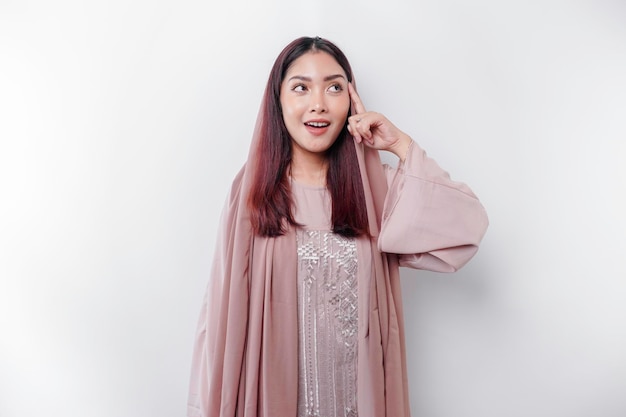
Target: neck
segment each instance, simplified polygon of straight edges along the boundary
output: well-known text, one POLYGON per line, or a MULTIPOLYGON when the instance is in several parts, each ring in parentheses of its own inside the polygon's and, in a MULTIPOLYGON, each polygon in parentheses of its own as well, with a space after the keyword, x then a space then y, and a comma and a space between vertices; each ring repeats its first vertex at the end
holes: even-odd
POLYGON ((294 180, 308 185, 319 186, 326 186, 326 177, 328 166, 328 162, 325 156, 321 154, 315 154, 303 155, 298 152, 293 152, 290 170, 290 175, 294 180))

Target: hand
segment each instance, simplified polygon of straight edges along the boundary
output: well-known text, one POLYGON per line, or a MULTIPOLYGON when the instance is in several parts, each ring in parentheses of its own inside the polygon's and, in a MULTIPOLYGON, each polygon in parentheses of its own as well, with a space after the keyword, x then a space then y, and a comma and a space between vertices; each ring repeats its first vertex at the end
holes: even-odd
POLYGON ((378 150, 384 150, 389 151, 397 155, 401 160, 405 159, 408 148, 411 142, 411 138, 390 122, 384 115, 374 112, 367 112, 361 100, 351 82, 348 87, 354 114, 348 118, 348 130, 357 142, 378 150))

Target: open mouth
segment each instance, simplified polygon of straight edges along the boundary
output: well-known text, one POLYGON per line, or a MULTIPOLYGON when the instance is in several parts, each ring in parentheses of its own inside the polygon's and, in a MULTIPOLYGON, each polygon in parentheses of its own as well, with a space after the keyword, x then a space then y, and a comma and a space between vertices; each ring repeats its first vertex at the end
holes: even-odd
POLYGON ((310 127, 317 128, 324 128, 329 126, 331 124, 328 122, 306 122, 305 125, 310 127))

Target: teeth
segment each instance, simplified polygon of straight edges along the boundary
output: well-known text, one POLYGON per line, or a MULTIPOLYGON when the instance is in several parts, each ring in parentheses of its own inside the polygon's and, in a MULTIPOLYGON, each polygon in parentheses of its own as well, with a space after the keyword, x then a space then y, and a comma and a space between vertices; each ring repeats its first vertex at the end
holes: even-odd
POLYGON ((317 127, 325 127, 329 125, 329 123, 323 122, 307 122, 306 124, 310 126, 317 127))

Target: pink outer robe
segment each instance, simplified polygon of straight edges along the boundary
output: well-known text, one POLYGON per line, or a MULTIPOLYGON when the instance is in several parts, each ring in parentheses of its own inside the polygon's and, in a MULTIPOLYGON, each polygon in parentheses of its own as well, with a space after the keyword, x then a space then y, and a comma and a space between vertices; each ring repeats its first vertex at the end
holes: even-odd
MULTIPOLYGON (((252 236, 245 200, 252 180, 251 169, 244 167, 235 179, 222 218, 211 275, 200 317, 193 356, 188 408, 188 417, 296 417, 298 380, 297 261, 295 234, 293 230, 278 238, 252 236)), ((404 328, 398 266, 403 266, 452 273, 467 263, 476 252, 487 227, 487 216, 480 202, 466 185, 453 181, 416 143, 412 143, 405 161, 395 170, 384 170, 377 151, 355 143, 365 191, 371 238, 358 238, 360 265, 371 265, 371 273, 365 274, 370 282, 359 282, 358 379, 357 384, 359 417, 409 417, 404 328)), ((256 132, 249 155, 256 151, 256 132)), ((249 157, 248 168, 254 159, 249 157)))

